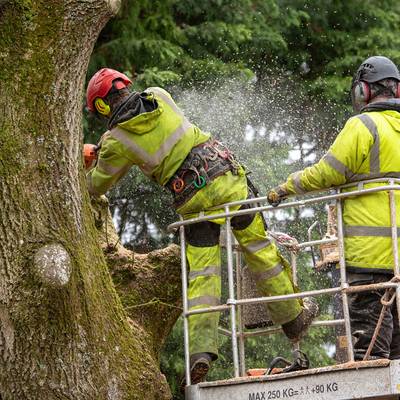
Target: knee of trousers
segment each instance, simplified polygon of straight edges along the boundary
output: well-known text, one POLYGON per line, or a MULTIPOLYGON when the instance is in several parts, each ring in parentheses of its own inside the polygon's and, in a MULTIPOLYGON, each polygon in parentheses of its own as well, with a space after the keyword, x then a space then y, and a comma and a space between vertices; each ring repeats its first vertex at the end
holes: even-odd
POLYGON ((220 228, 218 224, 208 221, 204 221, 191 225, 185 226, 185 232, 187 241, 191 246, 198 247, 211 247, 219 244, 220 228))
POLYGON ((220 276, 216 275, 209 276, 198 276, 193 279, 189 280, 188 297, 188 305, 190 309, 194 307, 200 306, 204 306, 204 307, 220 305, 221 289, 221 280, 220 276))

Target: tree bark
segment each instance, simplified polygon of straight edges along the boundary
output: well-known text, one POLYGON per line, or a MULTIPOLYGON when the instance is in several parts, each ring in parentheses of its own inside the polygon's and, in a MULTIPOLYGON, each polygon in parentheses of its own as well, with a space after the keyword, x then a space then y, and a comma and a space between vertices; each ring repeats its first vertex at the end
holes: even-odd
MULTIPOLYGON (((117 12, 120 0, 1 0, 0 5, 0 231, 0 395, 1 400, 47 399, 111 400, 134 399, 169 399, 171 394, 159 369, 157 335, 161 343, 177 316, 175 309, 160 304, 136 306, 157 298, 166 299, 165 303, 178 305, 177 295, 166 297, 164 288, 152 284, 165 268, 177 270, 177 251, 173 248, 139 258, 127 253, 124 262, 113 263, 111 267, 131 316, 131 324, 115 290, 100 244, 100 238, 94 224, 83 172, 81 154, 82 128, 81 123, 82 91, 89 58, 98 34, 108 19, 117 12), (161 319, 166 312, 166 325, 150 322, 146 313, 153 319, 161 319), (153 281, 141 282, 149 276, 153 281)), ((108 249, 107 260, 115 254, 108 249)))
POLYGON ((100 242, 117 291, 121 299, 130 324, 137 324, 143 329, 144 335, 142 339, 146 341, 147 347, 155 359, 159 360, 159 354, 169 333, 182 311, 181 275, 180 262, 180 248, 176 245, 171 245, 166 248, 153 251, 147 254, 138 254, 131 251, 122 246, 118 235, 113 224, 110 212, 107 204, 97 204, 93 205, 95 218, 100 234, 100 242))

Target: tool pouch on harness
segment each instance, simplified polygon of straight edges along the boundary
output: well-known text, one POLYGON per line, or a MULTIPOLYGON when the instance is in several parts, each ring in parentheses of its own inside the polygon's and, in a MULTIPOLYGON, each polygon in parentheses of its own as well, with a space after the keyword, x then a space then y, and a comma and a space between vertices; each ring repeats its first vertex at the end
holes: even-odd
POLYGON ((192 198, 196 192, 205 186, 213 180, 229 171, 236 174, 240 166, 231 152, 221 143, 216 140, 210 140, 193 148, 172 178, 168 182, 166 186, 170 189, 174 196, 174 205, 177 209, 192 198))

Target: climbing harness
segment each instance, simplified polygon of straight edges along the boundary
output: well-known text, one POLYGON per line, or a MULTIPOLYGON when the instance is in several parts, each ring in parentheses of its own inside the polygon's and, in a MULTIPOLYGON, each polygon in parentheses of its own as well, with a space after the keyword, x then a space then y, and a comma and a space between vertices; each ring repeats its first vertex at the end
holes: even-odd
POLYGON ((193 148, 174 175, 165 186, 170 189, 174 196, 174 204, 177 209, 195 195, 196 192, 204 187, 213 180, 229 171, 237 175, 240 165, 235 158, 232 152, 224 145, 218 141, 212 139, 193 148))
MULTIPOLYGON (((387 288, 385 292, 381 298, 382 309, 377 323, 375 328, 374 333, 366 353, 364 356, 363 361, 369 360, 370 355, 374 346, 382 325, 383 319, 385 314, 388 309, 393 303, 396 297, 396 288, 387 288)), ((400 276, 396 274, 389 282, 396 283, 400 282, 400 276)))

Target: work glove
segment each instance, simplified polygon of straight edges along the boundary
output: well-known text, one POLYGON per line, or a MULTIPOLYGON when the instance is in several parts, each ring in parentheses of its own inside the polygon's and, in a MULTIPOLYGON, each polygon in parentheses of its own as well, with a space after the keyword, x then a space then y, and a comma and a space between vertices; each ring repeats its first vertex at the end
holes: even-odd
POLYGON ((280 204, 282 200, 286 199, 289 193, 287 192, 286 185, 281 185, 269 191, 268 195, 267 196, 268 203, 274 207, 276 207, 280 204))

